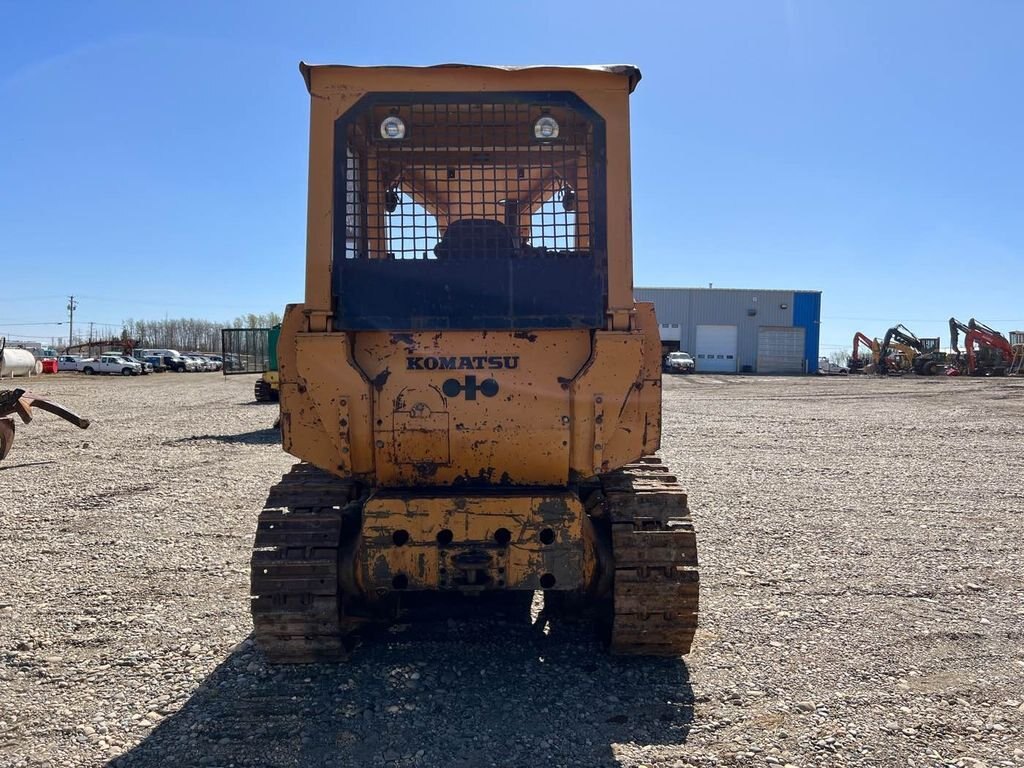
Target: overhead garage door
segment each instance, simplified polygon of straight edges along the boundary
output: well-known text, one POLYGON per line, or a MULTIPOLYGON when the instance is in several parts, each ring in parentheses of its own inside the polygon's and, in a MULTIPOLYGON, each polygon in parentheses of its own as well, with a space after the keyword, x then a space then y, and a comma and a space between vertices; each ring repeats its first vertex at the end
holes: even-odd
POLYGON ((737 369, 737 327, 733 325, 697 325, 696 332, 695 370, 699 372, 721 372, 734 373, 737 369))
POLYGON ((801 327, 760 327, 758 337, 757 373, 769 374, 804 373, 804 339, 805 329, 801 327))

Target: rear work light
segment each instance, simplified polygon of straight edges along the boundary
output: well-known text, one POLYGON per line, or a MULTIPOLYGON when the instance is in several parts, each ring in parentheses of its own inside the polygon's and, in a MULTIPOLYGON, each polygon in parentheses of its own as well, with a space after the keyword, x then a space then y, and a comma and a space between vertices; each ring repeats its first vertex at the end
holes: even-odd
MULTIPOLYGON (((405 124, 399 117, 392 115, 383 120, 380 127, 380 133, 382 138, 396 140, 404 138, 406 131, 405 124)), ((557 134, 557 126, 556 128, 556 136, 557 134)))
POLYGON ((557 138, 559 134, 559 126, 556 120, 549 116, 543 116, 536 121, 534 128, 534 134, 536 138, 544 140, 557 138))

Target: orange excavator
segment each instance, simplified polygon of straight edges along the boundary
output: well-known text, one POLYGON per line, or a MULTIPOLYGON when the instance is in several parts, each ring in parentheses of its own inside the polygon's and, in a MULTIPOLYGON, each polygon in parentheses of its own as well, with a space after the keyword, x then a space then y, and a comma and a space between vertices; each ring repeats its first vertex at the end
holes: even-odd
POLYGON ((959 366, 967 375, 976 376, 982 375, 993 376, 1005 375, 1014 357, 1014 351, 1008 340, 1001 333, 971 318, 966 325, 952 316, 949 321, 951 344, 952 351, 959 359, 961 354, 958 346, 960 333, 965 333, 965 343, 966 363, 959 366))
POLYGON ((872 368, 878 364, 880 349, 879 342, 875 339, 871 339, 863 333, 858 331, 853 338, 853 352, 848 362, 848 368, 851 373, 864 373, 869 364, 872 368), (871 351, 870 363, 860 357, 860 351, 861 345, 871 351))

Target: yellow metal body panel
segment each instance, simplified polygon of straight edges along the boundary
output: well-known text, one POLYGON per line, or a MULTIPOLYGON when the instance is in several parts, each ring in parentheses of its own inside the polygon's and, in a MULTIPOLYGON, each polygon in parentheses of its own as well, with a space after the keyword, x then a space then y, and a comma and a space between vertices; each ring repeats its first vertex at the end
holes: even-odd
POLYGON ((619 467, 658 450, 660 438, 660 345, 650 305, 639 305, 634 317, 640 327, 633 331, 442 332, 422 333, 290 333, 305 318, 300 306, 286 312, 279 349, 284 448, 298 457, 339 476, 360 475, 383 487, 446 486, 450 485, 559 486, 619 467))
POLYGON ((644 455, 651 455, 660 447, 661 409, 660 342, 652 304, 639 304, 635 316, 638 329, 630 332, 599 332, 595 334, 595 347, 590 363, 572 383, 573 422, 572 467, 579 476, 589 476, 616 469, 644 455))
POLYGON ((569 475, 570 395, 568 385, 591 356, 590 331, 539 331, 535 333, 490 332, 396 333, 358 333, 354 359, 373 385, 377 479, 382 486, 452 485, 458 482, 509 485, 564 485, 569 475))
POLYGON ((890 344, 890 348, 901 354, 896 357, 897 366, 899 370, 908 371, 912 370, 914 358, 919 354, 917 350, 910 346, 903 344, 894 342, 890 344))
POLYGON ((371 474, 374 469, 371 386, 352 361, 349 335, 341 333, 308 333, 309 318, 301 305, 289 305, 284 316, 278 348, 283 444, 286 451, 323 469, 342 476, 371 474))
POLYGON ((355 476, 377 487, 465 486, 561 486, 617 468, 658 450, 660 439, 660 340, 652 306, 633 301, 629 166, 628 97, 637 75, 598 70, 545 67, 520 71, 470 67, 441 69, 314 67, 303 70, 311 93, 309 190, 305 303, 287 307, 278 348, 284 447, 295 456, 342 477, 355 476), (573 91, 605 121, 606 216, 608 281, 605 330, 333 332, 331 283, 335 120, 369 92, 475 93, 488 91, 517 92, 573 91))
POLYGON ((273 391, 279 390, 280 386, 279 372, 275 370, 276 371, 267 371, 263 373, 261 377, 263 381, 267 383, 273 391))
POLYGON ((451 589, 470 591, 477 589, 582 589, 589 586, 595 575, 596 562, 592 526, 575 493, 564 492, 499 495, 437 495, 375 494, 365 503, 356 577, 367 594, 394 589, 451 589))

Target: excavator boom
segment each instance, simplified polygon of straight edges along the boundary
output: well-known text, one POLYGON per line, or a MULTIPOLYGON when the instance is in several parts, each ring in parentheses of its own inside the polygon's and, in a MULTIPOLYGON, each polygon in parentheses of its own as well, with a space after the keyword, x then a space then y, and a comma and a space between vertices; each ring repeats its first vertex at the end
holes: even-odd
POLYGON ((863 372, 868 363, 861 359, 861 353, 860 351, 862 346, 870 350, 871 354, 870 365, 874 366, 878 364, 880 346, 878 340, 869 338, 866 334, 858 331, 853 338, 853 351, 848 363, 848 366, 851 372, 856 373, 863 372))
POLYGON ((860 361, 860 347, 863 346, 871 350, 872 354, 872 362, 876 362, 876 358, 879 350, 879 344, 877 340, 871 339, 863 333, 858 331, 853 338, 853 347, 852 360, 856 361, 860 361))
POLYGON ((970 375, 992 374, 999 375, 1005 373, 1014 357, 1014 350, 1008 340, 999 332, 973 318, 966 324, 954 318, 950 318, 949 322, 952 351, 959 356, 960 352, 958 347, 959 333, 965 334, 965 349, 967 361, 966 372, 970 375), (982 350, 988 351, 983 355, 982 350))
POLYGON ((888 373, 890 366, 888 362, 891 349, 895 349, 902 353, 904 363, 899 367, 907 369, 913 366, 913 362, 916 356, 923 352, 925 345, 915 334, 901 323, 887 330, 879 351, 880 360, 877 372, 881 374, 888 373))
POLYGON ((949 318, 950 340, 950 348, 954 354, 959 355, 960 351, 958 346, 959 340, 959 334, 962 333, 966 336, 971 330, 969 326, 961 322, 954 317, 949 318))

